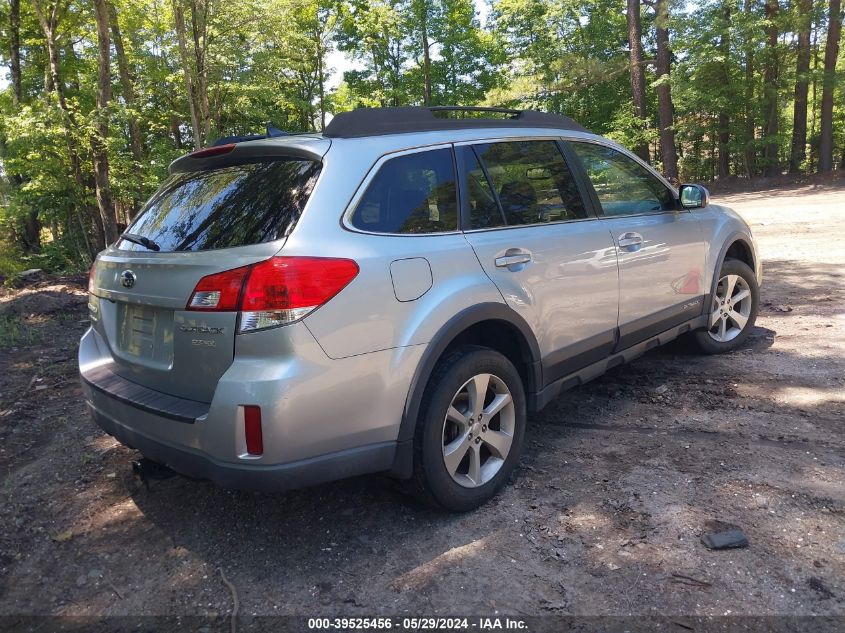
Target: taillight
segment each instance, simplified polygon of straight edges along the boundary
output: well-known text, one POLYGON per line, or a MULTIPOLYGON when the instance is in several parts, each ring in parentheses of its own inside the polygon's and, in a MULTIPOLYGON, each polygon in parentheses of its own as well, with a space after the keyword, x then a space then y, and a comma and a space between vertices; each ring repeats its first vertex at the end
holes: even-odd
POLYGON ((279 256, 248 266, 204 277, 197 285, 187 305, 186 310, 229 311, 240 311, 239 332, 253 331, 286 324, 300 319, 335 296, 358 275, 359 269, 354 260, 335 258, 301 257, 289 257, 279 256))
POLYGON ((315 308, 327 302, 352 281, 360 270, 353 260, 343 259, 307 257, 275 257, 253 266, 245 286, 241 303, 240 331, 256 330, 292 322, 302 318, 315 308))
POLYGON ((239 300, 244 280, 248 274, 250 267, 246 266, 204 277, 198 282, 188 303, 187 309, 199 311, 235 311, 239 309, 239 300))
POLYGON ((94 280, 95 276, 96 264, 96 260, 92 265, 89 271, 88 280, 88 293, 93 294, 95 289, 94 280))

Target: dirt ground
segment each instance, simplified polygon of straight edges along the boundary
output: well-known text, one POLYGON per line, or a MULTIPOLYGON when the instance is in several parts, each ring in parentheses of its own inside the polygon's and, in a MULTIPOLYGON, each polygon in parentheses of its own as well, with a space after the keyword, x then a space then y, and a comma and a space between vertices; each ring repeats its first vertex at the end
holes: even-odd
POLYGON ((287 494, 265 495, 232 492, 181 478, 154 481, 148 491, 131 475, 130 462, 139 456, 100 432, 87 418, 76 376, 75 351, 86 320, 83 279, 50 280, 24 290, 0 292, 0 615, 212 615, 225 622, 237 595, 240 614, 292 614, 309 616, 436 615, 448 614, 713 616, 718 615, 845 615, 845 183, 716 196, 714 202, 732 205, 746 217, 759 241, 765 268, 760 318, 747 346, 721 358, 698 356, 681 341, 654 352, 562 397, 530 420, 526 452, 511 485, 482 509, 466 515, 441 514, 416 504, 382 477, 365 477, 287 494), (741 526, 751 542, 747 549, 711 552, 699 540, 711 520, 741 526))

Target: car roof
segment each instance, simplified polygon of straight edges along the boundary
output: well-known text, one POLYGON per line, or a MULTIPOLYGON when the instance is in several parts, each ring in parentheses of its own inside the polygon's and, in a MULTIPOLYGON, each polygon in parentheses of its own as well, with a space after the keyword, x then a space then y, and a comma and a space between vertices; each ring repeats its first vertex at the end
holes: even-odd
POLYGON ((324 136, 330 138, 355 138, 408 133, 413 132, 448 131, 472 129, 550 127, 571 131, 587 132, 585 128, 567 116, 530 110, 520 110, 471 106, 440 106, 430 107, 410 106, 408 107, 362 108, 336 114, 325 128, 324 136), (448 116, 454 112, 467 112, 476 115, 488 115, 456 118, 448 116), (490 117, 491 114, 507 116, 490 117))
POLYGON ((600 140, 613 146, 618 145, 590 132, 569 117, 529 110, 451 106, 437 107, 415 107, 363 108, 337 114, 326 127, 324 133, 312 133, 242 137, 249 140, 238 141, 238 137, 230 137, 219 142, 232 141, 221 146, 218 142, 213 146, 176 159, 170 164, 170 173, 195 171, 268 158, 291 156, 320 161, 333 143, 343 144, 352 143, 361 148, 377 148, 380 154, 431 145, 500 139, 542 137, 562 137, 600 140), (443 118, 435 115, 452 111, 468 111, 478 114, 494 113, 505 114, 508 118, 473 117, 469 118, 443 118))

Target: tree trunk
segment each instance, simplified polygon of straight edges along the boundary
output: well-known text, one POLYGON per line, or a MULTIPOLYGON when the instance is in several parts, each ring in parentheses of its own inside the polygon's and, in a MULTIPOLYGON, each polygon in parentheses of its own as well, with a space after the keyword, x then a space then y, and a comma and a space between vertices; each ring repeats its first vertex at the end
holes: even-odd
POLYGON ((20 64, 20 0, 10 0, 10 70, 14 105, 19 105, 22 101, 21 65, 20 64))
POLYGON ((678 180, 677 157, 677 151, 675 146, 674 123, 674 108, 671 95, 671 87, 669 82, 671 67, 671 52, 669 46, 669 13, 668 0, 657 0, 655 7, 656 15, 656 24, 657 61, 656 68, 659 82, 656 89, 658 101, 659 134, 664 173, 667 178, 674 181, 678 180))
POLYGON ((171 115, 170 120, 170 127, 171 133, 173 137, 175 145, 177 149, 182 150, 184 147, 181 130, 181 123, 179 119, 175 115, 171 115))
POLYGON ((41 248, 40 232, 42 226, 38 216, 38 210, 32 207, 29 212, 23 217, 23 231, 22 240, 26 251, 36 253, 40 252, 41 248))
MULTIPOLYGON (((48 56, 48 92, 54 92, 62 112, 65 136, 71 168, 78 191, 82 194, 86 189, 81 166, 81 161, 74 136, 78 128, 74 113, 70 110, 66 101, 60 66, 56 34, 61 3, 57 0, 51 4, 42 7, 41 0, 33 0, 32 4, 45 37, 48 56)), ((87 235, 85 235, 86 244, 89 249, 89 256, 94 257, 97 251, 106 246, 102 224, 99 217, 92 208, 87 208, 97 235, 97 250, 93 249, 89 243, 87 235)))
POLYGON ((325 76, 324 63, 325 49, 323 43, 323 33, 321 27, 318 32, 317 53, 317 70, 318 92, 321 131, 325 129, 326 123, 325 90, 325 76))
MULTIPOLYGON (((629 46, 629 60, 630 76, 634 114, 643 128, 647 125, 646 116, 646 99, 644 65, 642 42, 642 31, 640 9, 640 0, 627 0, 627 22, 629 46)), ((640 141, 634 149, 635 153, 644 160, 649 161, 649 152, 647 143, 640 141)))
MULTIPOLYGON (((9 15, 9 23, 10 29, 9 36, 10 70, 13 104, 17 107, 23 102, 20 59, 20 0, 10 0, 9 15)), ((23 219, 23 226, 22 239, 24 248, 28 252, 39 252, 41 247, 40 236, 41 224, 39 220, 37 207, 32 207, 23 219)), ((24 179, 21 174, 9 174, 9 180, 12 187, 17 188, 23 183, 24 179)), ((5 155, 5 143, 0 143, 1 154, 5 155)))
POLYGON ((211 118, 208 94, 207 45, 208 20, 211 0, 192 0, 191 7, 192 34, 194 46, 194 55, 196 63, 195 87, 197 104, 199 113, 199 120, 202 127, 202 136, 205 143, 209 141, 211 129, 211 118))
POLYGON ((142 162, 144 149, 137 114, 134 110, 136 100, 134 79, 130 70, 125 50, 122 34, 114 5, 108 4, 110 27, 117 59, 120 82, 124 100, 129 111, 128 118, 128 128, 130 140, 130 150, 136 163, 142 162))
POLYGON ((430 44, 428 34, 428 23, 429 5, 428 0, 420 0, 416 7, 417 18, 419 21, 422 52, 423 54, 423 71, 424 87, 423 102, 425 106, 431 105, 432 99, 431 69, 430 48, 430 44))
MULTIPOLYGON (((756 125, 755 121, 754 60, 754 46, 750 44, 746 47, 745 54, 745 157, 746 176, 750 178, 756 174, 757 153, 755 143, 755 136, 756 125)), ((748 19, 752 11, 753 0, 745 0, 743 11, 748 19)))
POLYGON ((187 47, 186 30, 183 7, 181 0, 172 0, 175 26, 187 95, 187 99, 190 112, 195 150, 203 146, 202 128, 200 124, 200 116, 198 111, 193 77, 192 66, 187 47))
MULTIPOLYGON (((137 114, 134 109, 136 100, 135 93, 135 83, 131 73, 125 51, 123 39, 119 25, 116 11, 113 4, 109 3, 108 7, 111 32, 114 42, 114 46, 118 63, 118 68, 123 96, 127 109, 127 119, 130 147, 136 171, 142 169, 144 157, 144 149, 137 114)), ((133 218, 140 208, 142 192, 138 189, 133 197, 132 210, 133 218)))
POLYGON ((103 226, 106 245, 113 243, 118 237, 115 215, 109 185, 109 167, 107 147, 109 120, 108 108, 111 95, 109 16, 106 0, 94 0, 94 8, 97 31, 98 51, 98 76, 94 133, 91 138, 92 153, 93 157, 96 200, 103 226))
POLYGON ((838 58, 842 21, 840 0, 830 0, 829 11, 829 21, 824 60, 824 67, 820 123, 820 137, 818 173, 830 172, 833 168, 833 102, 834 96, 836 63, 838 58))
POLYGON ((779 5, 778 0, 766 0, 765 13, 768 23, 766 27, 767 38, 764 77, 764 97, 766 120, 765 134, 766 138, 764 176, 769 177, 779 176, 780 172, 778 153, 779 148, 777 139, 779 119, 778 87, 779 73, 777 49, 779 32, 777 22, 779 11, 779 5))
MULTIPOLYGON (((724 179, 730 177, 730 153, 729 149, 730 135, 730 108, 729 104, 724 104, 718 115, 718 169, 717 174, 719 179, 724 179)), ((726 3, 723 8, 724 23, 719 45, 723 57, 722 68, 725 92, 732 97, 731 80, 729 69, 731 5, 726 3)))
POLYGON ((801 167, 806 158, 808 96, 808 77, 810 61, 810 36, 812 16, 812 0, 798 0, 798 44, 794 98, 793 130, 792 134, 789 169, 789 173, 795 174, 801 171, 801 167))

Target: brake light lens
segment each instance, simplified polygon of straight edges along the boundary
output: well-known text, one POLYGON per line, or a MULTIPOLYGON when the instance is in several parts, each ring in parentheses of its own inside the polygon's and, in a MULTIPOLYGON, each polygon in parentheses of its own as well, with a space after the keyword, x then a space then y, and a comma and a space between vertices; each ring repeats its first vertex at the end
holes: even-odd
POLYGON ((95 288, 95 282, 94 284, 96 265, 96 260, 92 265, 89 271, 88 280, 88 293, 93 295, 95 288))
POLYGON ((222 155, 230 152, 235 149, 236 145, 235 143, 223 144, 225 145, 214 146, 198 150, 187 155, 193 159, 199 159, 222 155))
POLYGON ((287 324, 300 319, 335 296, 357 276, 360 267, 353 260, 337 258, 303 257, 289 257, 279 256, 248 266, 208 276, 199 281, 185 309, 203 311, 240 311, 239 332, 253 331, 287 324))
POLYGON ((248 274, 250 267, 246 266, 204 277, 197 284, 192 294, 187 307, 188 310, 205 311, 235 311, 239 309, 239 301, 244 281, 248 274))

